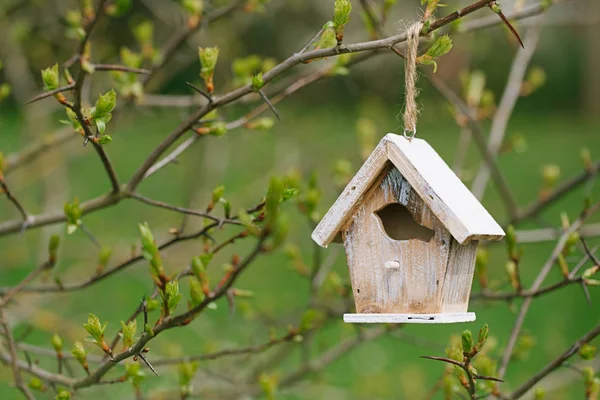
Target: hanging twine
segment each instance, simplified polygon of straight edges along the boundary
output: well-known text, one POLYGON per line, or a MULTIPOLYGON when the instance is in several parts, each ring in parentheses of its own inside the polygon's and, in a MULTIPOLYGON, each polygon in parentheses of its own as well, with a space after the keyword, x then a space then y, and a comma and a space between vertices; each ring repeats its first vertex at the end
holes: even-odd
POLYGON ((419 112, 416 99, 419 93, 416 84, 418 79, 417 64, 419 37, 423 26, 423 22, 416 22, 407 29, 407 47, 405 67, 405 109, 403 118, 404 122, 404 136, 411 141, 417 132, 416 126, 419 112))

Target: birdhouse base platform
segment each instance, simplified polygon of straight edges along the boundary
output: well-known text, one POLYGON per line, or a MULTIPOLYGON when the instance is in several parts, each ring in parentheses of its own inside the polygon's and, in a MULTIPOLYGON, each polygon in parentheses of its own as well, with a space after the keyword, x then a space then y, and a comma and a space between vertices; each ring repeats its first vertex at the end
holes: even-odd
POLYGON ((429 314, 366 314, 362 313, 358 314, 344 314, 343 319, 345 323, 407 323, 430 324, 451 323, 470 322, 476 320, 476 314, 472 312, 468 312, 466 313, 429 314))

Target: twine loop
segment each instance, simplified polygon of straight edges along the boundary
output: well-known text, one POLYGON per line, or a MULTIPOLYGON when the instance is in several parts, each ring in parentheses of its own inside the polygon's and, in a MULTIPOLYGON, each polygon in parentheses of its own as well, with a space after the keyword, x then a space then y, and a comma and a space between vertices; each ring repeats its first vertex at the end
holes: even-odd
POLYGON ((419 37, 424 23, 419 21, 410 26, 407 31, 407 47, 405 67, 405 108, 403 117, 404 123, 404 137, 410 141, 416 136, 417 130, 416 126, 419 112, 417 101, 417 97, 419 92, 416 86, 418 78, 417 64, 419 37))

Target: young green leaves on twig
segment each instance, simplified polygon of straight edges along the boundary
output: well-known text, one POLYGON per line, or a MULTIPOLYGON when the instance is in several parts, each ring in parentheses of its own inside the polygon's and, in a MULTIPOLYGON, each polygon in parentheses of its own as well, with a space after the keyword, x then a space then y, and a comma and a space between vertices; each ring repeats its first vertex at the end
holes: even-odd
POLYGON ((145 20, 132 27, 132 31, 135 38, 142 50, 141 52, 144 59, 149 61, 154 62, 157 57, 157 52, 154 47, 154 23, 149 20, 145 20))
POLYGON ((71 353, 79 363, 89 376, 89 367, 87 359, 87 352, 84 347, 82 343, 78 341, 74 342, 73 347, 71 351, 71 353))
POLYGON ((447 35, 442 35, 444 36, 437 37, 428 49, 426 53, 418 57, 417 58, 417 63, 425 65, 434 65, 434 74, 437 70, 437 64, 435 60, 436 59, 448 53, 452 49, 453 45, 451 38, 447 35))
POLYGON ((333 21, 328 21, 323 26, 321 35, 315 46, 315 50, 321 49, 325 49, 335 47, 337 44, 336 36, 335 25, 333 21))
POLYGON ((164 290, 164 288, 168 279, 165 274, 161 256, 153 235, 147 223, 138 225, 141 239, 142 251, 142 256, 150 263, 150 272, 153 280, 159 289, 164 290))
POLYGON ((142 245, 142 255, 150 263, 150 272, 153 280, 156 286, 159 290, 162 301, 161 312, 161 319, 167 317, 173 313, 182 297, 179 291, 179 286, 177 280, 171 280, 166 276, 159 250, 152 233, 147 223, 139 224, 139 229, 142 245))
POLYGON ((127 323, 121 321, 121 334, 123 343, 123 347, 124 351, 130 348, 134 344, 134 340, 137 329, 137 322, 134 318, 133 320, 127 323))
POLYGON ((146 376, 145 372, 141 369, 141 365, 135 362, 131 363, 125 365, 125 377, 135 389, 137 396, 137 398, 141 398, 141 391, 140 387, 142 382, 146 376))
POLYGON ((97 316, 91 313, 90 313, 88 317, 88 321, 83 326, 88 333, 92 336, 92 342, 102 349, 105 353, 112 357, 112 351, 110 347, 106 344, 105 339, 104 333, 107 326, 108 322, 102 324, 97 316))
POLYGON ((188 28, 193 29, 197 27, 201 20, 204 10, 205 5, 203 0, 179 0, 183 8, 189 16, 187 23, 188 28))
POLYGON ((204 82, 206 88, 209 94, 213 94, 215 89, 214 82, 213 78, 219 55, 219 47, 208 47, 206 48, 199 48, 199 57, 201 66, 201 70, 200 75, 204 82))
MULTIPOLYGON (((138 79, 138 74, 134 72, 116 71, 110 71, 110 74, 120 95, 128 99, 139 101, 143 96, 144 89, 142 84, 138 79)), ((121 47, 120 54, 121 63, 125 66, 132 69, 137 69, 141 68, 143 61, 143 56, 140 54, 133 51, 126 47, 121 47)))
POLYGON ((54 66, 46 68, 41 71, 42 80, 44 84, 44 89, 47 91, 51 91, 57 89, 59 86, 59 79, 58 64, 55 64, 54 66))
MULTIPOLYGON (((459 343, 450 347, 446 351, 447 357, 440 357, 424 356, 424 358, 441 361, 454 366, 453 370, 459 380, 461 386, 467 390, 470 399, 476 399, 478 389, 484 389, 489 390, 495 387, 494 382, 502 382, 501 380, 493 377, 496 373, 496 364, 488 357, 481 353, 488 339, 489 331, 488 325, 486 323, 479 332, 476 343, 470 330, 464 330, 459 343), (481 354, 482 361, 480 362, 474 358, 481 354), (478 385, 481 380, 483 385, 478 385)), ((445 389, 448 394, 454 393, 454 384, 450 381, 445 382, 445 389)))
POLYGON ((107 135, 103 135, 106 129, 106 124, 112 119, 112 112, 116 105, 116 92, 112 90, 99 96, 95 104, 95 106, 90 109, 90 118, 96 126, 99 134, 104 136, 102 136, 98 139, 97 143, 102 145, 110 143, 112 140, 111 136, 107 135))
POLYGON ((82 217, 82 211, 79 204, 79 199, 76 197, 72 203, 65 203, 64 210, 65 215, 67 219, 67 234, 70 235, 74 233, 82 224, 81 215, 82 217))
POLYGON ((180 390, 181 399, 186 400, 192 393, 193 388, 192 385, 192 381, 194 377, 199 366, 197 362, 193 361, 191 362, 185 362, 180 364, 178 368, 178 374, 180 390))
POLYGON ((335 0, 334 6, 334 10, 333 21, 336 41, 338 46, 342 44, 344 36, 344 30, 346 25, 349 21, 350 15, 352 8, 352 3, 348 0, 335 0))
POLYGON ((210 293, 209 280, 206 270, 212 258, 212 253, 205 253, 200 256, 193 257, 191 264, 191 268, 194 276, 190 278, 189 284, 190 288, 190 299, 189 308, 194 308, 203 302, 206 296, 210 293))

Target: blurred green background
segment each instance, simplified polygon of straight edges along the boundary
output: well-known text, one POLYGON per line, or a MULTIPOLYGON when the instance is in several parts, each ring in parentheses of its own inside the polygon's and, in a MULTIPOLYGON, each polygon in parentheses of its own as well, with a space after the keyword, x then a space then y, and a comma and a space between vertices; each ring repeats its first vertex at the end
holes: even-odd
MULTIPOLYGON (((399 131, 404 79, 401 60, 393 54, 375 57, 350 71, 350 75, 328 78, 311 84, 277 106, 283 120, 268 131, 236 129, 221 137, 207 137, 139 187, 141 194, 177 205, 204 208, 215 185, 223 183, 235 210, 257 204, 272 176, 298 171, 305 177, 316 171, 323 196, 318 210, 323 214, 339 193, 335 169, 340 160, 349 160, 354 173, 361 163, 356 121, 366 117, 374 122, 379 137, 399 131)), ((546 83, 530 96, 520 98, 507 130, 507 143, 516 138, 526 146, 502 154, 498 161, 520 206, 539 198, 543 165, 559 165, 562 181, 583 171, 580 149, 587 147, 594 158, 600 155, 598 18, 584 1, 551 10, 545 21, 541 41, 531 64, 545 71, 546 83)), ((362 345, 278 396, 282 399, 423 399, 440 377, 444 365, 418 358, 422 355, 443 355, 451 335, 489 323, 496 347, 490 354, 501 355, 520 303, 474 301, 469 308, 479 317, 473 324, 406 326, 395 335, 362 345)), ((14 93, 0 104, 0 152, 11 154, 59 129, 63 111, 50 99, 27 107, 22 103, 42 90, 38 70, 69 58, 77 43, 64 37, 64 14, 78 5, 71 1, 1 1, 0 56, 4 64, 0 81, 11 83, 14 93)), ((282 251, 259 258, 235 286, 255 292, 231 314, 224 300, 184 329, 170 330, 153 341, 150 356, 193 354, 265 342, 272 326, 280 333, 299 320, 309 294, 308 282, 296 273, 282 251)), ((170 62, 175 73, 162 80, 155 93, 190 95, 186 81, 198 82, 197 46, 219 45, 221 53, 215 79, 218 94, 231 88, 231 62, 235 57, 257 54, 281 60, 298 50, 330 18, 333 1, 272 0, 264 13, 236 12, 193 37, 170 62)), ((65 340, 67 348, 87 335, 81 326, 90 311, 108 322, 111 336, 153 287, 145 261, 84 291, 65 294, 21 295, 7 313, 17 335, 33 327, 25 342, 50 347, 50 336, 57 331, 65 340)), ((520 357, 510 365, 503 388, 515 388, 565 349, 600 320, 600 292, 591 287, 592 306, 588 306, 580 287, 573 286, 535 300, 523 327, 527 336, 517 345, 520 357)), ((108 192, 108 181, 92 148, 74 139, 7 175, 7 181, 30 214, 60 209, 76 196, 83 201, 108 192)), ((55 232, 63 237, 58 264, 52 275, 72 283, 95 273, 98 250, 82 232, 67 237, 64 224, 0 237, 0 287, 15 285, 44 258, 47 239, 55 232)), ((118 112, 107 128, 114 140, 106 148, 122 181, 128 180, 152 149, 194 109, 129 106, 118 112)), ((439 61, 438 75, 458 92, 463 71, 482 70, 486 75, 488 88, 500 99, 517 46, 503 26, 468 34, 454 35, 455 49, 439 61)), ((182 216, 127 200, 114 207, 83 217, 84 225, 113 252, 111 266, 128 257, 131 244, 138 242, 137 224, 147 220, 159 240, 169 238, 168 228, 180 226, 182 216)), ((134 9, 123 17, 103 19, 93 37, 93 59, 97 62, 116 62, 120 46, 137 46, 130 27, 143 18, 155 20, 155 44, 159 48, 184 20, 176 2, 161 0, 134 1, 134 9)), ((419 136, 429 141, 449 164, 453 161, 460 132, 448 104, 423 77, 419 136)), ((194 387, 200 390, 250 371, 260 358, 278 352, 272 349, 264 355, 203 362, 194 387)), ((517 228, 560 227, 560 213, 576 219, 586 196, 599 199, 600 186, 588 183, 547 209, 537 221, 520 224, 517 228)), ((291 202, 284 208, 292 223, 289 242, 299 246, 305 263, 310 264, 314 248, 306 220, 291 202)), ((528 287, 553 249, 554 242, 523 245, 522 278, 528 287)), ((559 387, 548 394, 549 399, 583 398, 583 384, 575 372, 563 368, 554 376, 572 382, 564 387, 552 376, 542 383, 559 387)), ((314 338, 313 356, 352 335, 355 327, 342 324, 341 316, 314 338)), ((161 368, 162 378, 149 377, 143 384, 144 392, 157 398, 175 398, 177 386, 175 369, 161 368)), ((168 271, 180 271, 202 248, 202 241, 191 241, 168 249, 163 255, 168 271)), ((400 0, 393 10, 386 29, 394 33, 416 18, 419 2, 400 0)), ((490 278, 498 288, 509 290, 505 271, 506 253, 503 244, 491 246, 490 278)), ((75 398, 134 398, 132 387, 126 384, 87 389, 75 398)), ((334 244, 321 254, 330 261, 335 257, 334 271, 347 282, 348 274, 342 247, 334 244)), ((483 203, 501 224, 507 218, 496 190, 490 185, 483 203)), ((0 399, 18 399, 10 369, 0 365, 0 399)), ((266 372, 284 375, 298 366, 302 345, 291 343, 292 357, 266 372)), ((367 40, 356 3, 346 42, 367 40)), ((226 108, 221 115, 227 120, 238 118, 260 103, 256 100, 226 108)), ((92 99, 112 86, 107 74, 95 73, 89 91, 92 99)), ((463 178, 469 184, 479 165, 479 155, 471 145, 463 178)), ((7 200, 0 197, 0 221, 19 217, 7 200)), ((217 257, 215 268, 229 260, 231 249, 217 257)), ((295 67, 308 72, 328 60, 295 67)), ((56 360, 40 357, 40 364, 52 370, 56 360)), ((244 255, 250 244, 242 242, 233 247, 244 255)), ((445 14, 466 2, 449 1, 445 14)), ((547 282, 562 279, 557 267, 547 282)), ((203 222, 190 218, 188 227, 200 227, 203 222)), ((516 23, 517 30, 525 34, 528 23, 516 23)), ((207 398, 224 398, 216 388, 207 398)), ((581 248, 569 261, 574 263, 583 255, 581 248)), ((486 8, 470 19, 491 14, 486 8)), ((504 10, 520 5, 506 0, 504 10)), ((481 122, 487 133, 489 120, 481 122)), ((50 392, 39 398, 53 398, 50 392)))

